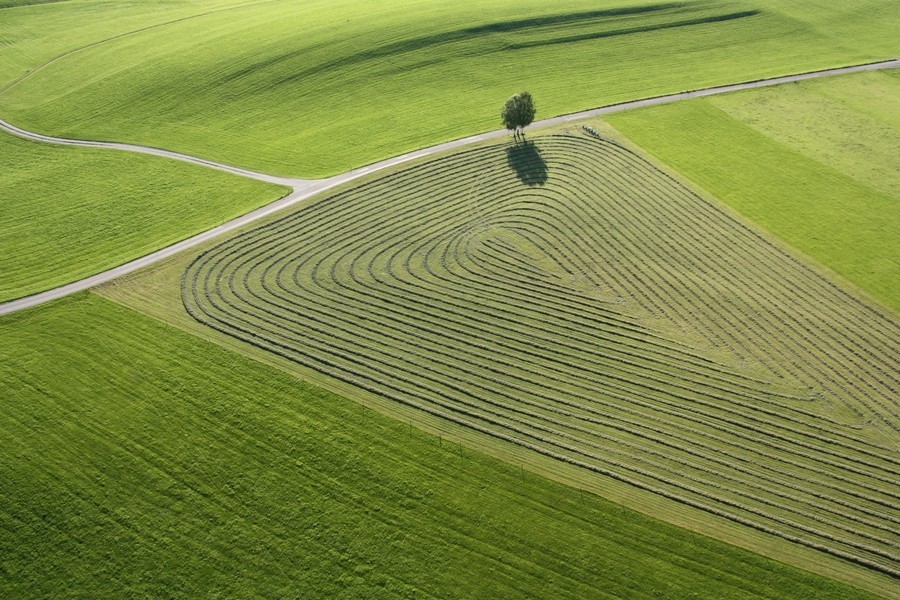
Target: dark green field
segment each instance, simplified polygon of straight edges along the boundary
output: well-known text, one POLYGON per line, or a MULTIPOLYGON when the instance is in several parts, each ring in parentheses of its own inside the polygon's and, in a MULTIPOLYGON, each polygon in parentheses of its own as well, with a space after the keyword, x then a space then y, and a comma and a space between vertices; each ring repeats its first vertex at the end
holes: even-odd
POLYGON ((612 598, 867 598, 862 592, 644 516, 421 432, 189 334, 92 295, 83 295, 0 320, 0 381, 5 397, 0 423, 0 595, 7 597, 249 597, 301 597, 612 598))

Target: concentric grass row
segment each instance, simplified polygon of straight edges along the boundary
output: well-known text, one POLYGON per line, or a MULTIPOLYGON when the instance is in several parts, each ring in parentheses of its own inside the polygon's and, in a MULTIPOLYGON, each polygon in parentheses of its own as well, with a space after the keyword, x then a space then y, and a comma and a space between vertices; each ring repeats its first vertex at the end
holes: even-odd
POLYGON ((185 308, 201 322, 381 396, 584 469, 586 477, 605 475, 727 519, 895 576, 900 575, 900 459, 873 434, 897 431, 897 345, 900 329, 895 319, 852 295, 626 148, 584 136, 551 136, 530 146, 477 148, 373 180, 225 242, 195 259, 183 276, 185 308))

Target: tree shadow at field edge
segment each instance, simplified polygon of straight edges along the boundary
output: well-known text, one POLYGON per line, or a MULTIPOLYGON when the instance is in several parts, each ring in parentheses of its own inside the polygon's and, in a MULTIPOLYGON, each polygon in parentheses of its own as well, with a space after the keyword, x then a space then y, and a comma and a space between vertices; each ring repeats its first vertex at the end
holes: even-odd
POLYGON ((542 186, 548 181, 548 168, 537 147, 530 141, 520 142, 506 148, 508 164, 523 183, 529 186, 542 186))

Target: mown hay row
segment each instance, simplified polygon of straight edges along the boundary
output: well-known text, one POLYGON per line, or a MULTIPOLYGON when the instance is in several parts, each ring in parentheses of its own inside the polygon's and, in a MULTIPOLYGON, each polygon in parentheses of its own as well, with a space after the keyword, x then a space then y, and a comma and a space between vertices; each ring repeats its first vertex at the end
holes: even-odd
POLYGON ((184 274, 183 293, 186 309, 199 321, 360 388, 493 437, 583 468, 587 477, 601 473, 729 520, 895 575, 900 574, 900 460, 871 433, 898 431, 896 342, 900 328, 893 319, 851 295, 637 155, 613 143, 584 136, 550 136, 528 146, 497 146, 470 150, 373 180, 223 243, 198 257, 184 274))

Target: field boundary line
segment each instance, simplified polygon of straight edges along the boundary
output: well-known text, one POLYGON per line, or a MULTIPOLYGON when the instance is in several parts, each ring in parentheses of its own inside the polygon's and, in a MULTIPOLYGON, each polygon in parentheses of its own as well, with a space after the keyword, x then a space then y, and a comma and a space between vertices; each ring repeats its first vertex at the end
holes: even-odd
MULTIPOLYGON (((134 144, 65 138, 31 132, 0 119, 0 130, 31 141, 61 145, 112 149, 164 157, 266 182, 291 187, 291 192, 280 199, 222 224, 151 253, 118 266, 55 288, 0 304, 0 316, 26 309, 94 287, 143 268, 308 199, 324 191, 385 169, 421 158, 508 135, 507 129, 494 130, 419 149, 323 179, 307 179, 279 177, 173 151, 134 144)), ((556 116, 533 123, 533 127, 551 126, 622 111, 659 105, 685 100, 812 79, 867 71, 900 68, 900 58, 711 87, 623 102, 578 112, 556 116)))

